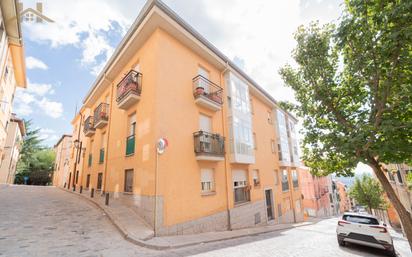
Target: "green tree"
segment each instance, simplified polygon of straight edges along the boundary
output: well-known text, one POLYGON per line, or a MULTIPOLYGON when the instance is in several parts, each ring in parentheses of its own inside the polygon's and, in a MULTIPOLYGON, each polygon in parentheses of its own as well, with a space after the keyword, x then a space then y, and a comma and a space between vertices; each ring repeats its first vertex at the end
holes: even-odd
POLYGON ((364 206, 367 206, 370 212, 373 209, 387 209, 385 198, 384 200, 383 194, 384 192, 378 180, 371 177, 372 176, 364 175, 360 178, 356 177, 354 185, 350 188, 349 193, 350 197, 354 198, 358 203, 364 206))
POLYGON ((296 98, 299 104, 292 107, 296 114, 302 118, 304 127, 303 158, 313 173, 323 175, 333 173, 344 176, 352 175, 354 167, 360 162, 370 165, 392 204, 398 213, 410 245, 412 248, 412 220, 410 214, 401 203, 385 175, 384 163, 410 163, 412 156, 412 1, 401 0, 389 1, 345 0, 346 7, 338 25, 330 25, 320 26, 316 23, 312 23, 307 27, 299 27, 295 35, 297 46, 293 52, 293 57, 296 62, 296 67, 287 65, 279 71, 286 85, 294 89, 296 98))
POLYGON ((39 135, 40 129, 33 129, 31 120, 26 120, 24 121, 26 130, 26 134, 23 141, 22 148, 20 152, 20 157, 19 161, 17 165, 17 173, 27 173, 30 165, 33 159, 34 153, 44 148, 41 145, 42 141, 39 137, 39 135))

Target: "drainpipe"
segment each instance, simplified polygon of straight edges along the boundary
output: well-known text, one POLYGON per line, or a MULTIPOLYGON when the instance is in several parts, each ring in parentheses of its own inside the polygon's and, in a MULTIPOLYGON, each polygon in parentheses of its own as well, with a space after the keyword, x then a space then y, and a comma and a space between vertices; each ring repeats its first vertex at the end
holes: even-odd
POLYGON ((106 73, 104 73, 103 79, 109 82, 110 86, 111 86, 110 95, 109 114, 108 126, 106 136, 106 143, 104 157, 105 158, 104 161, 105 162, 104 167, 104 178, 103 189, 107 194, 107 186, 106 188, 107 182, 106 184, 107 178, 108 156, 109 154, 109 141, 111 129, 111 118, 113 114, 113 94, 114 86, 113 82, 108 79, 106 75, 106 73))
POLYGON ((155 164, 155 180, 154 197, 154 236, 157 236, 157 208, 158 210, 157 205, 158 185, 158 162, 159 154, 157 150, 157 147, 154 148, 156 157, 155 164))
MULTIPOLYGON (((230 207, 229 204, 230 199, 229 196, 229 188, 228 184, 229 180, 228 176, 228 172, 230 169, 229 163, 227 159, 227 154, 225 153, 225 156, 224 160, 225 174, 226 190, 227 202, 226 200, 227 218, 227 226, 228 230, 232 230, 231 225, 230 207)), ((229 68, 228 62, 226 62, 225 68, 220 74, 220 85, 224 84, 223 83, 223 76, 224 74, 229 68)), ((222 109, 222 113, 221 118, 222 116, 222 121, 223 133, 225 133, 226 129, 227 129, 225 125, 225 114, 223 108, 222 109)), ((226 152, 228 148, 230 149, 230 147, 229 143, 225 143, 228 147, 225 148, 225 151, 226 152)), ((231 139, 225 135, 224 135, 227 140, 231 139)), ((227 92, 228 88, 226 88, 227 92)))
MULTIPOLYGON (((73 175, 72 177, 73 181, 72 186, 74 185, 75 179, 76 174, 77 164, 80 158, 82 146, 80 142, 80 134, 82 123, 83 115, 79 112, 80 117, 78 133, 77 139, 78 143, 79 141, 80 147, 76 148, 76 157, 73 170, 73 175)), ((69 185, 68 189, 70 190, 70 185, 71 181, 69 179, 69 185)))

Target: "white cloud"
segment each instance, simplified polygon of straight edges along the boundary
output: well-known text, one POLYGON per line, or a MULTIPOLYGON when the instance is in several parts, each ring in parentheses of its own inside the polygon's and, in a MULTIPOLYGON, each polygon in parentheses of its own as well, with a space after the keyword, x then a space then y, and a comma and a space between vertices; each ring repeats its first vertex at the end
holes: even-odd
POLYGON ((31 115, 34 110, 41 110, 40 114, 41 113, 52 118, 60 118, 63 113, 63 103, 55 101, 49 99, 47 96, 54 93, 53 85, 49 84, 33 83, 28 79, 28 85, 27 89, 17 88, 15 96, 14 105, 14 112, 19 116, 26 117, 31 115))
POLYGON ((33 83, 28 80, 28 85, 26 90, 28 93, 32 93, 39 96, 43 96, 47 94, 54 94, 54 90, 52 85, 51 84, 33 83))
POLYGON ((27 69, 38 69, 47 70, 48 68, 48 66, 42 61, 34 57, 30 56, 29 56, 27 57, 26 58, 26 65, 27 69))
POLYGON ((44 97, 41 100, 36 102, 37 104, 44 113, 52 118, 58 118, 62 116, 63 112, 63 107, 62 103, 54 101, 52 101, 44 97))
MULTIPOLYGON (((112 53, 114 48, 110 45, 109 31, 124 35, 127 29, 137 15, 138 11, 145 1, 139 0, 140 1, 127 0, 121 1, 99 0, 90 0, 86 1, 78 0, 67 1, 63 0, 43 0, 43 6, 44 8, 43 13, 55 21, 54 23, 39 24, 37 23, 23 25, 28 29, 26 35, 28 39, 36 42, 49 44, 54 48, 69 45, 74 46, 82 50, 81 64, 90 69, 94 75, 102 65, 101 62, 106 62, 112 53), (98 61, 95 59, 101 56, 98 61)), ((34 6, 36 1, 34 0, 25 0, 25 8, 34 6)))

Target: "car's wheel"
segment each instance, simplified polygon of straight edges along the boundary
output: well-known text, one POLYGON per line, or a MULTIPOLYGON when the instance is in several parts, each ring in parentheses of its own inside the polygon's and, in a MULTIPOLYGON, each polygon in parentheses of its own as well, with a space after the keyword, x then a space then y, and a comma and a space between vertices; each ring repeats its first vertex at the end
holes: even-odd
POLYGON ((388 256, 394 257, 398 257, 397 256, 394 246, 391 247, 391 248, 387 250, 388 256))
POLYGON ((337 239, 339 246, 345 246, 346 244, 343 239, 338 239, 340 238, 337 239))

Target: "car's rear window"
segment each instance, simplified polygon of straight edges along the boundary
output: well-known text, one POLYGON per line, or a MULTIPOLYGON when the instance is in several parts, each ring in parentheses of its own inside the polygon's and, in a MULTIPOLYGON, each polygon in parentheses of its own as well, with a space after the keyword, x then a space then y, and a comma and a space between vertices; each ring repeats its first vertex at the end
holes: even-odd
POLYGON ((379 223, 377 219, 373 218, 360 216, 352 215, 344 215, 343 218, 343 220, 354 223, 364 224, 373 225, 379 225, 379 223))

